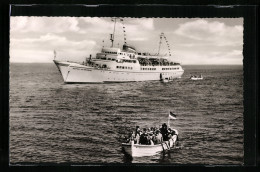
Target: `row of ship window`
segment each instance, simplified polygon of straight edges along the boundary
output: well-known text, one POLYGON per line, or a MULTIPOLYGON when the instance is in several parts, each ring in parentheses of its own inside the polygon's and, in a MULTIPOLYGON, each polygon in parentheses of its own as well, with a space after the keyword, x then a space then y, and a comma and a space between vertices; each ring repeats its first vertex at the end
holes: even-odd
POLYGON ((136 60, 132 60, 122 59, 117 61, 119 62, 123 62, 132 63, 136 63, 136 60))
POLYGON ((116 66, 116 68, 123 69, 131 69, 132 71, 133 67, 121 66, 116 66))
POLYGON ((180 68, 162 68, 162 70, 173 70, 178 69, 180 68))
MULTIPOLYGON (((132 63, 136 63, 136 60, 132 60, 122 59, 117 61, 120 62, 125 62, 132 63)), ((109 60, 116 61, 116 59, 104 57, 96 57, 96 59, 109 60)))
POLYGON ((134 57, 136 55, 132 54, 134 55, 124 53, 110 52, 106 52, 104 53, 113 54, 126 55, 131 57, 132 55, 134 57))
MULTIPOLYGON (((131 69, 132 71, 133 67, 121 66, 116 66, 116 68, 123 69, 131 69)), ((173 70, 178 69, 180 68, 162 68, 162 70, 173 70)), ((141 70, 156 70, 156 68, 141 68, 141 70)))
MULTIPOLYGON (((180 68, 162 68, 162 70, 173 70, 178 69, 180 68)), ((156 68, 141 68, 141 70, 156 70, 156 68)))
POLYGON ((112 52, 105 52, 103 53, 111 54, 115 54, 126 55, 126 53, 122 53, 112 52))
POLYGON ((135 57, 134 53, 133 55, 124 53, 110 52, 103 52, 109 54, 113 54, 126 55, 131 57, 131 56, 135 57))
POLYGON ((117 54, 117 52, 105 52, 103 53, 113 54, 117 54))
POLYGON ((141 70, 156 70, 156 68, 141 68, 141 70))
POLYGON ((117 59, 103 57, 96 57, 96 59, 109 60, 115 61, 117 59))

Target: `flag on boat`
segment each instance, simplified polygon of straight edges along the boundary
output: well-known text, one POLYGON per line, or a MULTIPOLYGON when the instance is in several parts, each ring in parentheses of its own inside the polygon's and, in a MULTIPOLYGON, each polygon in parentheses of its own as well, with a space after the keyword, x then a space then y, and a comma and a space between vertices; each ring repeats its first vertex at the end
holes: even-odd
POLYGON ((57 54, 55 49, 54 52, 54 60, 56 58, 56 54, 57 54))
POLYGON ((169 114, 169 118, 172 119, 177 119, 175 113, 174 115, 171 111, 169 114))

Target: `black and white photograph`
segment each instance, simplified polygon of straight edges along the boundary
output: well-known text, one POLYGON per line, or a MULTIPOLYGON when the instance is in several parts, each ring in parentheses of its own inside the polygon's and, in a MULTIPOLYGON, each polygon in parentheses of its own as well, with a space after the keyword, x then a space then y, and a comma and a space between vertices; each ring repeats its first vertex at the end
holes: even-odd
POLYGON ((243 58, 243 40, 244 18, 198 18, 100 17, 10 16, 10 57, 9 126, 10 165, 44 163, 59 164, 63 163, 74 164, 106 164, 110 163, 121 164, 137 163, 152 164, 185 164, 244 165, 244 137, 243 58))

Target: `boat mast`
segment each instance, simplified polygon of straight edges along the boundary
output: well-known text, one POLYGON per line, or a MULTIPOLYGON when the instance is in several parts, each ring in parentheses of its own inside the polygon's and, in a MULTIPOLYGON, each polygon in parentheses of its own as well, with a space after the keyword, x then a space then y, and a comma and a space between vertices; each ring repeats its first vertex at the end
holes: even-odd
POLYGON ((167 39, 163 32, 160 34, 160 39, 159 46, 158 55, 159 55, 162 42, 163 37, 164 38, 169 52, 168 51, 170 57, 171 55, 171 51, 168 40, 167 39))
POLYGON ((112 44, 111 47, 113 47, 114 46, 115 32, 117 19, 119 19, 119 21, 121 21, 123 26, 124 38, 124 42, 126 45, 126 35, 125 31, 126 33, 125 28, 123 21, 123 18, 116 17, 112 17, 111 21, 115 22, 114 23, 114 25, 113 34, 110 34, 110 39, 112 44))
POLYGON ((160 52, 160 48, 161 46, 163 33, 161 33, 160 36, 160 40, 159 45, 158 54, 158 56, 160 52))
POLYGON ((111 21, 114 21, 114 27, 113 34, 111 34, 111 38, 110 39, 112 43, 112 46, 110 47, 113 47, 114 37, 115 33, 116 19, 118 18, 115 17, 111 19, 113 20, 111 21))

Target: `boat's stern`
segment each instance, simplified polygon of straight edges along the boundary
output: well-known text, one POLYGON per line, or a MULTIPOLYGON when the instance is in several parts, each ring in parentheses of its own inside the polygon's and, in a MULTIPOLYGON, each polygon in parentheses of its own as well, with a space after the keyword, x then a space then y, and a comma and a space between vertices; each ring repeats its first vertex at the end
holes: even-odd
POLYGON ((122 148, 124 152, 130 155, 132 155, 132 145, 128 143, 122 143, 122 148))
POLYGON ((180 74, 178 78, 181 78, 184 73, 184 68, 181 67, 183 66, 179 66, 179 74, 180 74))

